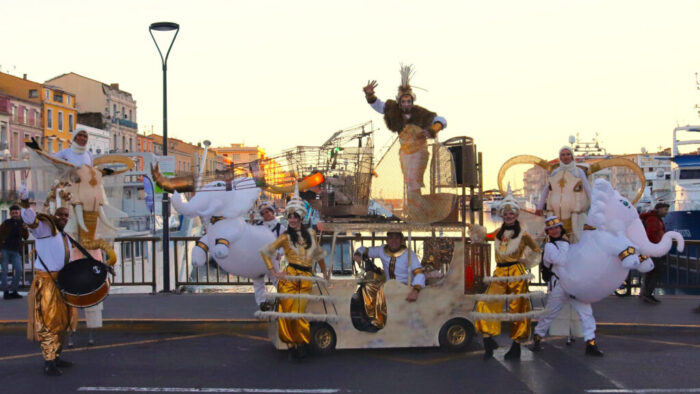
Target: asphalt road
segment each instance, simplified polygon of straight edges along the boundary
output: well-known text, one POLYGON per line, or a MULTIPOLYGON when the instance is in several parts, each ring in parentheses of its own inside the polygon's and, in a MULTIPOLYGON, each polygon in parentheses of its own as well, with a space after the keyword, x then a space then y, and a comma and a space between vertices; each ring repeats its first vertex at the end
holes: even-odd
POLYGON ((495 359, 483 362, 480 340, 465 353, 444 353, 437 349, 394 349, 337 351, 329 355, 311 357, 300 361, 289 361, 286 352, 276 351, 266 338, 265 324, 235 324, 208 332, 101 331, 96 336, 96 346, 86 347, 87 336, 84 331, 77 333, 76 348, 64 350, 63 358, 76 363, 60 377, 45 377, 41 369, 43 364, 38 345, 28 342, 20 330, 0 333, 0 384, 4 393, 194 392, 321 393, 349 392, 368 393, 465 393, 473 392, 535 393, 571 393, 582 392, 603 393, 700 392, 700 378, 697 372, 700 341, 695 331, 648 335, 599 335, 599 346, 606 353, 604 358, 584 357, 582 340, 568 347, 562 338, 547 339, 544 351, 534 354, 526 350, 520 363, 504 361, 502 356, 510 343, 507 337, 498 338, 503 347, 497 350, 495 359))

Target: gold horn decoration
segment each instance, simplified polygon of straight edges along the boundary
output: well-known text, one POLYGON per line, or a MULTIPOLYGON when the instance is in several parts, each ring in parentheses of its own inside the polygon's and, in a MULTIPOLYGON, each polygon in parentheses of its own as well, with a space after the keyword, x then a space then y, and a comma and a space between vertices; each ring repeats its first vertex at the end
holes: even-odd
MULTIPOLYGON (((305 178, 298 183, 299 191, 304 191, 321 184, 326 180, 324 176, 321 172, 317 172, 305 178)), ((295 185, 283 186, 267 185, 263 185, 262 188, 269 192, 277 194, 281 194, 290 193, 295 190, 295 185)))
POLYGON ((92 240, 82 240, 82 246, 86 249, 90 250, 99 249, 103 250, 107 254, 107 259, 106 263, 111 266, 115 264, 117 259, 115 252, 112 246, 106 241, 102 239, 96 239, 92 240))
POLYGON ((642 197, 646 181, 646 179, 643 170, 635 163, 629 160, 617 157, 619 158, 616 158, 607 159, 594 163, 590 166, 590 175, 601 170, 612 167, 624 167, 630 169, 640 179, 640 187, 632 203, 634 206, 642 197))
POLYGON ((127 167, 123 169, 116 170, 110 175, 115 175, 123 173, 130 170, 134 167, 134 161, 129 158, 125 156, 119 155, 107 155, 93 159, 93 166, 115 163, 122 164, 127 167))
POLYGON ((504 196, 507 194, 505 189, 503 186, 503 180, 508 169, 516 165, 521 164, 531 164, 539 166, 545 170, 550 174, 555 167, 545 160, 535 156, 531 155, 518 155, 507 160, 501 167, 499 171, 497 180, 500 193, 504 196))
POLYGON ((191 176, 169 177, 164 176, 159 169, 159 163, 157 163, 151 167, 151 173, 156 184, 164 190, 171 193, 176 190, 179 192, 195 192, 195 187, 194 180, 191 176))

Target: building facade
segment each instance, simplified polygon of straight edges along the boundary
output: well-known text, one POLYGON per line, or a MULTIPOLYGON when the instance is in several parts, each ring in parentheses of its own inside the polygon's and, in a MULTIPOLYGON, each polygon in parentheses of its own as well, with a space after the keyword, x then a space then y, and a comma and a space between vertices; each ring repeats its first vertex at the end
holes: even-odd
POLYGON ((0 150, 8 149, 9 160, 20 160, 24 146, 24 141, 33 138, 40 142, 42 140, 43 130, 42 108, 41 104, 25 100, 20 99, 0 93, 0 112, 6 112, 8 117, 4 121, 0 119, 0 150))
POLYGON ((55 153, 68 147, 72 141, 73 132, 77 123, 76 98, 75 94, 70 93, 62 88, 51 85, 44 85, 42 88, 43 93, 44 137, 44 147, 47 151, 55 153))
POLYGON ((70 72, 51 79, 45 82, 74 92, 79 98, 77 110, 81 118, 80 123, 100 129, 107 130, 111 135, 110 151, 115 152, 137 152, 137 137, 138 131, 136 102, 129 92, 121 90, 118 83, 107 84, 75 73, 70 72))

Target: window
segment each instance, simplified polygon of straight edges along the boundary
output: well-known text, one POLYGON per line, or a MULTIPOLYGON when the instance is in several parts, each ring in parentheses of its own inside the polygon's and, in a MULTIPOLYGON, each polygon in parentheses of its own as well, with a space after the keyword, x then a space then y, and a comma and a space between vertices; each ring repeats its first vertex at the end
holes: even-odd
POLYGON ((125 118, 127 118, 126 110, 125 112, 125 108, 126 107, 122 106, 122 114, 123 118, 127 119, 125 118))
POLYGON ((70 107, 71 103, 71 96, 69 95, 67 95, 67 103, 70 107))
POLYGON ((40 118, 39 111, 35 110, 33 110, 34 114, 34 120, 33 124, 34 126, 38 126, 40 122, 40 118))
POLYGON ((51 90, 47 89, 45 91, 45 100, 49 100, 50 98, 50 91, 51 90))
POLYGON ((117 134, 114 134, 114 144, 113 149, 116 150, 117 148, 117 144, 118 138, 117 134))
POLYGON ((129 152, 132 152, 133 150, 133 140, 131 137, 129 140, 129 152))
POLYGON ((54 92, 53 99, 56 102, 63 103, 63 94, 59 92, 54 92))
POLYGON ((74 116, 73 114, 69 114, 68 117, 68 128, 69 132, 73 133, 74 123, 74 116))
POLYGON ((12 105, 12 118, 16 123, 17 119, 17 107, 14 105, 12 105))
POLYGON ((112 116, 115 117, 117 116, 117 108, 116 104, 113 104, 113 112, 112 116))
POLYGON ((37 89, 31 89, 30 88, 28 97, 31 98, 38 98, 38 93, 37 89))
POLYGON ((63 131, 63 113, 62 111, 58 111, 58 129, 59 131, 63 131))
POLYGON ((131 108, 129 111, 129 115, 128 119, 133 121, 132 112, 131 108))
POLYGON ((23 116, 24 122, 25 124, 29 123, 29 119, 28 118, 29 112, 27 108, 24 108, 23 111, 23 116))
POLYGON ((52 118, 53 113, 52 109, 47 109, 47 117, 46 121, 47 127, 48 129, 52 129, 53 125, 52 127, 53 116, 52 118))
POLYGON ((62 141, 58 141, 58 151, 64 150, 63 149, 63 143, 62 141))
POLYGON ((124 150, 126 146, 126 140, 125 136, 122 136, 122 141, 120 142, 122 142, 121 146, 122 150, 124 150))

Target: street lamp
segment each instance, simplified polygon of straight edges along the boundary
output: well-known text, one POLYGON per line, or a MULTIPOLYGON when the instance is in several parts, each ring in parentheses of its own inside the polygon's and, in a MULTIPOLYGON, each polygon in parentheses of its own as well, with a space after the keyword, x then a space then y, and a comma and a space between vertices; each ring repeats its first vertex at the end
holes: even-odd
MULTIPOLYGON (((170 51, 179 32, 179 24, 171 22, 158 22, 150 24, 149 32, 157 48, 162 61, 163 79, 163 156, 167 156, 167 148, 168 144, 167 137, 167 62, 170 51), (163 32, 176 31, 164 58, 156 39, 153 34, 153 30, 163 32)), ((162 249, 163 273, 163 292, 170 292, 169 239, 169 218, 170 214, 169 199, 168 191, 164 191, 162 201, 163 231, 163 235, 162 239, 163 245, 162 249)))

